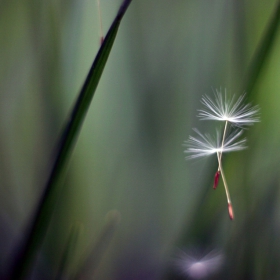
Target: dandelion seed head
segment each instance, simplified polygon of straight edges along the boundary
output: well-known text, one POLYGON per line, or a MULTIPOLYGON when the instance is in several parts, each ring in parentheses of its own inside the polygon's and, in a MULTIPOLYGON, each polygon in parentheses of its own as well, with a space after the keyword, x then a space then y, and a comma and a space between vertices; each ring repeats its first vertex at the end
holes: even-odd
POLYGON ((221 267, 223 263, 224 259, 223 254, 217 251, 211 251, 208 253, 203 255, 192 252, 188 253, 181 251, 178 255, 176 262, 177 267, 181 273, 193 279, 203 279, 218 271, 221 267))
POLYGON ((252 106, 250 103, 244 104, 245 93, 236 99, 235 95, 229 97, 226 90, 225 91, 224 96, 221 91, 216 90, 214 94, 214 101, 207 95, 203 96, 201 102, 204 106, 204 109, 199 109, 198 117, 202 120, 206 120, 227 121, 233 125, 241 127, 253 125, 254 123, 259 122, 259 110, 260 110, 258 106, 252 106))
POLYGON ((188 146, 184 153, 187 153, 186 159, 192 159, 206 156, 214 154, 221 153, 236 151, 242 150, 246 148, 245 144, 246 140, 245 138, 241 140, 237 141, 237 139, 241 136, 242 132, 241 130, 234 130, 231 134, 227 136, 224 142, 223 146, 221 146, 221 136, 219 132, 220 131, 216 131, 216 138, 215 138, 208 134, 204 134, 200 133, 197 129, 193 129, 196 133, 198 137, 190 136, 189 140, 185 141, 184 146, 188 146))

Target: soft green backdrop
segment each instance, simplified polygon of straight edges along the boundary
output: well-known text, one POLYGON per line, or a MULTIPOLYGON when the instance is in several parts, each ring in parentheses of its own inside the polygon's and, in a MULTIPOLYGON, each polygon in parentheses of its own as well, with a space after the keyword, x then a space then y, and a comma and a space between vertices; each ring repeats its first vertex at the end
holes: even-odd
MULTIPOLYGON (((107 245, 94 275, 96 279, 190 279, 177 273, 173 260, 176 249, 199 248, 203 251, 222 250, 226 262, 212 279, 280 279, 279 205, 280 79, 280 37, 279 30, 250 98, 251 103, 261 106, 261 122, 246 131, 249 149, 225 157, 225 170, 231 193, 236 218, 232 223, 228 217, 226 200, 222 183, 214 193, 212 189, 213 173, 216 167, 215 157, 196 161, 185 161, 183 144, 195 126, 203 131, 213 131, 215 124, 197 121, 197 109, 201 108, 200 99, 203 94, 213 95, 212 88, 225 88, 236 95, 243 94, 242 81, 251 59, 278 1, 172 0, 133 0, 123 20, 117 37, 73 154, 65 180, 65 187, 58 204, 38 262, 35 266, 35 279, 54 279, 72 224, 83 223, 83 230, 73 258, 72 270, 75 270, 76 262, 97 242, 109 211, 114 210, 119 212, 121 219, 111 238, 104 241, 107 245)), ((87 0, 17 1, 0 0, 0 247, 0 275, 4 275, 11 261, 47 178, 56 141, 99 47, 99 26, 96 2, 87 0)), ((121 0, 101 0, 104 32, 108 29, 120 5, 121 0)))

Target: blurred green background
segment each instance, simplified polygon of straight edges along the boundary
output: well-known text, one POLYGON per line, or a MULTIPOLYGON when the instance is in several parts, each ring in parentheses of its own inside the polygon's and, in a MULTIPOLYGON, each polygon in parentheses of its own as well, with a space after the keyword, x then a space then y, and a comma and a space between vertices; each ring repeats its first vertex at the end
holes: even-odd
MULTIPOLYGON (((200 100, 203 94, 213 95, 213 88, 221 88, 240 96, 244 91, 243 84, 244 76, 257 47, 275 10, 277 1, 173 0, 134 0, 126 13, 70 162, 65 179, 65 185, 39 257, 33 269, 32 279, 54 279, 60 264, 67 239, 74 224, 83 224, 79 240, 71 260, 70 273, 74 271, 83 257, 99 242, 104 243, 97 257, 98 261, 83 279, 147 279, 194 279, 176 269, 175 255, 178 249, 188 252, 191 247, 206 253, 214 249, 223 253, 224 261, 219 270, 204 279, 280 279, 280 213, 279 204, 280 78, 280 37, 278 32, 248 101, 261 107, 261 121, 245 132, 248 146, 247 150, 225 156, 224 166, 235 212, 235 221, 229 221, 224 190, 221 183, 216 191, 212 190, 213 176, 217 165, 215 156, 197 161, 185 161, 183 142, 188 139, 193 127, 212 132, 217 127, 215 123, 197 121, 197 109, 201 108, 200 100), (111 212, 112 227, 108 238, 101 239, 104 226, 112 209, 121 218, 117 226, 111 212)), ((96 0, 80 0, 22 1, 0 0, 0 249, 0 275, 4 280, 48 176, 57 139, 99 47, 99 24, 96 0)), ((122 1, 101 0, 103 28, 107 31, 122 1)))

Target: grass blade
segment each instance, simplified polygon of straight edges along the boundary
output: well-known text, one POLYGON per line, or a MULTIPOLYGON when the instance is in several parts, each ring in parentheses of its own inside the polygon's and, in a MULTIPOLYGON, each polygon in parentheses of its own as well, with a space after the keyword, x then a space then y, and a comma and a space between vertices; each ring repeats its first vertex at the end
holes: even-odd
POLYGON ((59 180, 69 158, 74 145, 96 89, 109 55, 119 28, 120 23, 128 7, 132 0, 125 0, 119 10, 107 34, 93 63, 80 93, 71 114, 67 124, 60 140, 60 144, 58 150, 50 176, 45 187, 44 192, 36 210, 35 215, 25 241, 13 268, 11 279, 24 279, 27 274, 30 267, 36 256, 36 253, 42 243, 52 216, 53 210, 63 186, 59 181, 59 180))

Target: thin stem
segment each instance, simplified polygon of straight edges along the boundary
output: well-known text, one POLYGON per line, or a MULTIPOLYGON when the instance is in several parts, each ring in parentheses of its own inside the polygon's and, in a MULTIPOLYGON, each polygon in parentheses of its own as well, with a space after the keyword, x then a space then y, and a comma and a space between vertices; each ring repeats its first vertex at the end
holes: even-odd
POLYGON ((221 172, 222 178, 224 185, 227 198, 227 201, 230 205, 231 203, 231 201, 229 192, 228 187, 225 176, 223 170, 220 157, 219 158, 219 153, 217 153, 217 155, 219 166, 219 171, 221 172))
POLYGON ((100 43, 102 44, 104 40, 103 30, 102 19, 101 11, 100 0, 97 0, 98 13, 99 17, 99 27, 100 39, 100 43))
MULTIPOLYGON (((227 128, 228 122, 227 120, 225 123, 225 125, 223 135, 221 146, 221 151, 223 150, 225 138, 227 128)), ((218 153, 218 161, 221 162, 222 156, 222 152, 218 153)), ((220 162, 219 164, 218 171, 220 171, 220 162)))

